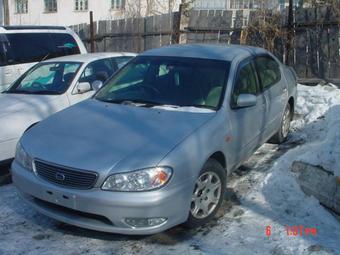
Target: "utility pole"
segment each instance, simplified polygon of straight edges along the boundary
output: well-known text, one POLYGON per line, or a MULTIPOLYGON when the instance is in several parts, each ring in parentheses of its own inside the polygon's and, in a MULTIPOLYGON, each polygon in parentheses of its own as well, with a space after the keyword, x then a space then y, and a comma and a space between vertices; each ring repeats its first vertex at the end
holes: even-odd
POLYGON ((286 51, 285 60, 285 64, 289 65, 290 63, 291 57, 290 59, 292 47, 293 41, 294 26, 293 9, 293 0, 289 0, 288 14, 287 27, 287 34, 286 51))
POLYGON ((94 51, 95 53, 95 49, 94 34, 94 28, 93 15, 93 11, 90 11, 90 46, 92 54, 94 51))

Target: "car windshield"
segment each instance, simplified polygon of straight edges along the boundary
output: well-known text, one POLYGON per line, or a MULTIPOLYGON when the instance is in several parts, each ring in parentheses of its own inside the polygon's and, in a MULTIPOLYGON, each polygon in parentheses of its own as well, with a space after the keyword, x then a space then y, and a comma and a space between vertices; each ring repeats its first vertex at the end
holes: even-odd
POLYGON ((76 75, 82 63, 74 62, 49 62, 39 64, 34 67, 27 72, 12 85, 5 93, 12 93, 35 94, 61 94, 65 92, 68 88, 76 75))
POLYGON ((230 62, 215 60, 186 58, 182 57, 138 57, 133 60, 113 77, 104 88, 99 91, 95 97, 97 100, 115 103, 132 103, 147 106, 164 105, 178 107, 190 106, 204 108, 217 109, 223 97, 223 92, 229 72, 230 62))

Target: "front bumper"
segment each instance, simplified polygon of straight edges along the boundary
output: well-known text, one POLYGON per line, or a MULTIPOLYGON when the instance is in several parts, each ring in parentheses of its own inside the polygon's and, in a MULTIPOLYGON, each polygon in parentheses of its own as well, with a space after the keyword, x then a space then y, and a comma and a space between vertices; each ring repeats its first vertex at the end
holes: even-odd
POLYGON ((85 228, 106 232, 115 233, 137 235, 142 235, 158 233, 177 225, 186 221, 188 216, 190 203, 191 192, 191 187, 184 182, 171 188, 167 186, 159 190, 147 192, 110 192, 95 188, 88 190, 81 190, 69 189, 52 184, 38 177, 33 173, 23 168, 15 161, 12 163, 12 174, 13 182, 24 199, 39 212, 59 221, 85 228), (129 225, 125 222, 125 218, 155 218, 162 217, 167 218, 166 222, 160 225, 152 227, 134 228, 129 225))

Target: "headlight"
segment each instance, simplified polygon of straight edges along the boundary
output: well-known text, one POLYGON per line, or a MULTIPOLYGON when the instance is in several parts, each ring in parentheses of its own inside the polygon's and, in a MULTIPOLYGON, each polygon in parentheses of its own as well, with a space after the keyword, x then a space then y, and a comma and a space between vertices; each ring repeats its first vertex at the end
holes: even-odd
POLYGON ((15 159, 20 165, 26 169, 31 171, 33 170, 32 165, 32 159, 27 153, 22 146, 20 142, 18 142, 16 148, 16 152, 15 159))
POLYGON ((151 168, 125 173, 115 174, 108 177, 102 186, 102 190, 117 191, 147 191, 159 188, 163 186, 167 183, 170 178, 172 174, 172 169, 168 167, 154 167, 156 168, 151 168))

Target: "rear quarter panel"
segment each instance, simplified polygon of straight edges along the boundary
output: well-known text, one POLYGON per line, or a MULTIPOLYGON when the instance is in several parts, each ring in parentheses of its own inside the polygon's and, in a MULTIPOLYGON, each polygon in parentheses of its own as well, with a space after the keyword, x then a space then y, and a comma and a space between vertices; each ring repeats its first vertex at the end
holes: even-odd
POLYGON ((293 97, 294 99, 295 104, 296 106, 297 94, 297 76, 293 68, 289 66, 283 65, 283 73, 287 83, 288 94, 289 98, 293 97))

